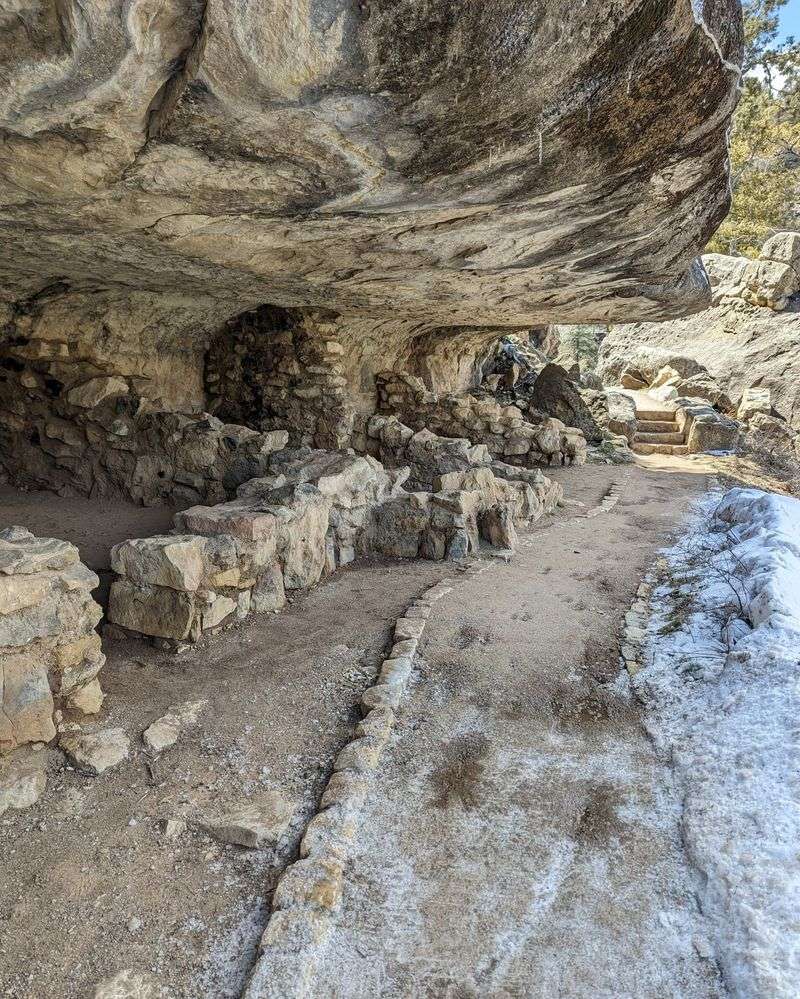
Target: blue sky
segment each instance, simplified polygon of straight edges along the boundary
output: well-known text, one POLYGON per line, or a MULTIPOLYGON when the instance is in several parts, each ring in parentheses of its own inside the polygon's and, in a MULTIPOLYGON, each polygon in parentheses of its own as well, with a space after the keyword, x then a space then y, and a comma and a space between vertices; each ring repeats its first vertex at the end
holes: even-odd
POLYGON ((800 0, 789 0, 789 2, 783 10, 781 14, 781 29, 783 35, 793 35, 797 38, 800 38, 800 0))

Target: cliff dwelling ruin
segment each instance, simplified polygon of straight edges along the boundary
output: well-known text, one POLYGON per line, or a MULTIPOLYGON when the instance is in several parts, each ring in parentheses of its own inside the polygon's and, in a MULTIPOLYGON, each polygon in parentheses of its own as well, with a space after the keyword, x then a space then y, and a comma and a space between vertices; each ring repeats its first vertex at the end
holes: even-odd
MULTIPOLYGON (((432 603, 445 593, 448 574, 484 556, 505 563, 534 526, 594 481, 586 455, 636 422, 636 413, 619 416, 598 384, 587 406, 557 380, 537 397, 509 394, 527 361, 508 363, 557 324, 614 324, 680 319, 710 304, 709 283, 698 256, 729 207, 726 136, 737 95, 742 38, 739 4, 729 0, 615 3, 286 0, 266 4, 212 0, 28 0, 0 5, 0 226, 0 754, 9 759, 32 747, 70 762, 52 787, 78 773, 121 773, 138 752, 149 768, 148 802, 159 799, 158 732, 140 749, 131 731, 160 708, 176 732, 199 723, 202 698, 179 663, 195 663, 198 682, 241 684, 246 643, 300 651, 316 630, 285 615, 307 600, 335 618, 322 583, 336 577, 358 605, 355 566, 365 565, 399 623, 384 672, 357 691, 339 688, 315 776, 294 788, 297 810, 276 811, 275 871, 284 870, 324 789, 331 756, 353 733, 353 697, 362 704, 361 738, 370 741, 395 708, 432 603)), ((9 996, 82 995, 116 971, 94 948, 75 972, 57 971, 44 989, 14 977, 9 996)), ((236 980, 249 997, 304 994, 266 979, 249 941, 236 980)), ((178 970, 169 985, 177 996, 245 994, 205 984, 178 970)), ((34 766, 17 779, 14 809, 43 792, 44 777, 34 766)), ((326 659, 315 679, 298 668, 295 682, 321 691, 339 669, 326 659)), ((274 911, 300 912, 305 895, 282 884, 274 911)), ((387 637, 363 622, 354 625, 375 654, 387 637)), ((271 673, 260 678, 281 705, 288 686, 271 673)), ((260 953, 283 946, 275 923, 260 953)), ((301 854, 315 860, 313 829, 301 854)))

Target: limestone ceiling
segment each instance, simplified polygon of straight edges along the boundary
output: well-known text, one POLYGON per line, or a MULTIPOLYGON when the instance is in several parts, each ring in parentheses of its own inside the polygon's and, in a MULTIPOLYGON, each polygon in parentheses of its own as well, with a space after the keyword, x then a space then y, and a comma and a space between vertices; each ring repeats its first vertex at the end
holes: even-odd
POLYGON ((0 296, 13 302, 58 281, 75 290, 119 289, 197 297, 227 316, 262 302, 454 325, 527 325, 539 322, 661 318, 696 310, 706 303, 706 281, 693 260, 728 208, 726 131, 735 100, 741 45, 739 0, 611 0, 604 4, 563 0, 162 0, 0 0, 0 296))

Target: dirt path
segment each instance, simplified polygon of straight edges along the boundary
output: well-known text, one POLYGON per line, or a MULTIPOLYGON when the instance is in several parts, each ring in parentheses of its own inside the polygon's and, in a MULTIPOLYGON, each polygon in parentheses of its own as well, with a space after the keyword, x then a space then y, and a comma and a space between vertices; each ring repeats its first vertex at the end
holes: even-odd
POLYGON ((574 476, 564 469, 571 495, 594 507, 612 480, 622 487, 615 509, 588 520, 569 509, 528 536, 516 560, 464 581, 438 605, 428 624, 418 677, 403 709, 395 744, 386 755, 365 815, 356 855, 349 867, 343 906, 313 992, 315 999, 385 997, 505 997, 651 999, 708 999, 724 995, 716 967, 705 958, 705 932, 679 836, 679 806, 668 772, 656 760, 618 667, 617 631, 647 565, 706 482, 701 466, 589 468, 574 476))
MULTIPOLYGON (((569 505, 526 537, 515 562, 461 580, 430 621, 421 669, 370 804, 336 933, 316 985, 315 998, 395 996, 690 997, 718 996, 715 972, 691 948, 704 937, 677 840, 677 806, 616 676, 616 627, 653 552, 705 482, 704 467, 681 466, 563 469, 554 473, 584 508, 569 505), (622 490, 613 512, 584 519, 615 481, 622 490)), ((132 641, 111 646, 104 682, 109 697, 97 727, 122 726, 135 747, 130 761, 97 779, 76 774, 58 751, 49 752, 49 786, 38 806, 0 818, 0 995, 15 999, 85 999, 98 981, 123 968, 153 971, 173 999, 238 997, 268 912, 270 894, 316 807, 335 753, 352 737, 360 692, 373 681, 395 618, 416 595, 453 569, 432 563, 367 561, 341 572, 278 616, 254 620, 176 659, 132 641), (193 815, 221 800, 235 800, 264 788, 278 788, 296 804, 290 836, 275 852, 223 847, 191 826, 174 840, 163 836, 163 819, 193 815), (200 724, 158 759, 150 759, 139 742, 142 729, 174 704, 200 698, 210 702, 200 724)))
POLYGON ((23 490, 0 483, 0 530, 13 525, 22 525, 39 537, 53 537, 71 542, 78 547, 83 562, 98 575, 101 584, 93 593, 93 598, 105 608, 113 575, 110 570, 110 553, 113 546, 130 538, 147 537, 172 531, 175 509, 168 506, 145 508, 123 500, 91 499, 76 496, 63 497, 44 490, 23 490))
POLYGON ((0 819, 0 995, 6 999, 90 999, 98 982, 126 968, 155 973, 170 999, 221 999, 239 997, 267 917, 270 894, 315 810, 336 753, 353 735, 360 695, 374 680, 395 620, 409 601, 448 572, 442 563, 371 561, 352 566, 299 598, 280 615, 256 617, 176 658, 134 641, 110 644, 102 682, 108 696, 101 717, 84 730, 121 726, 132 741, 132 758, 96 779, 75 772, 58 750, 48 750, 48 788, 33 808, 6 812, 0 819), (276 850, 249 850, 221 844, 191 826, 173 839, 164 835, 165 819, 195 818, 217 803, 236 802, 265 789, 278 790, 294 804, 290 833, 276 850), (198 725, 156 759, 141 744, 141 731, 172 705, 203 699, 210 702, 198 725))

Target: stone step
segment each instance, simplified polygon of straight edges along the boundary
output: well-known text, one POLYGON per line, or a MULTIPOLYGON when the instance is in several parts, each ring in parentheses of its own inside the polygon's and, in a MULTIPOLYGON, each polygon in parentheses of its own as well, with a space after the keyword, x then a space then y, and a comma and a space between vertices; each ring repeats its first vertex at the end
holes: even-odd
POLYGON ((671 433, 680 432, 677 422, 671 421, 667 421, 643 420, 639 419, 637 422, 637 429, 649 433, 671 433))
POLYGON ((685 443, 684 436, 681 432, 677 431, 671 432, 660 432, 654 433, 637 431, 634 438, 634 442, 650 444, 670 444, 675 445, 685 443))
POLYGON ((682 456, 688 454, 688 446, 675 444, 657 444, 639 443, 634 441, 632 448, 634 453, 642 455, 648 455, 659 454, 677 456, 682 456))
POLYGON ((641 409, 637 409, 636 416, 638 421, 657 421, 672 422, 675 418, 675 410, 665 409, 655 409, 651 410, 641 409))

